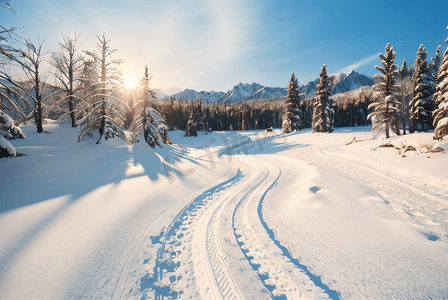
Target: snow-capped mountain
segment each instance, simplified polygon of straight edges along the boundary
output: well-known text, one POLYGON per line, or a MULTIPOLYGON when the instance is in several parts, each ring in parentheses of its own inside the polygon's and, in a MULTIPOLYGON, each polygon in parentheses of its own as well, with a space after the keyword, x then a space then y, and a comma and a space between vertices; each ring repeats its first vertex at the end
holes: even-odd
MULTIPOLYGON (((262 99, 269 99, 279 97, 285 97, 288 89, 279 87, 269 87, 263 86, 257 83, 247 84, 249 83, 244 84, 240 82, 231 89, 227 93, 211 91, 212 92, 197 92, 194 90, 187 89, 172 96, 185 100, 192 100, 200 98, 204 101, 207 99, 212 102, 216 101, 219 103, 237 103, 245 100, 262 99)), ((374 85, 373 79, 367 76, 354 71, 352 71, 347 74, 332 75, 328 77, 332 95, 342 93, 360 88, 364 86, 370 86, 374 85)), ((311 97, 315 95, 319 81, 319 77, 317 79, 299 87, 300 93, 304 93, 306 97, 311 97)))
POLYGON ((175 94, 181 92, 181 90, 180 88, 173 87, 166 89, 162 89, 158 88, 154 89, 154 91, 159 99, 163 99, 170 96, 175 94))
POLYGON ((209 91, 210 92, 204 91, 198 92, 194 90, 188 89, 184 89, 186 90, 177 93, 173 95, 172 96, 178 99, 187 100, 192 100, 200 98, 204 101, 210 100, 208 101, 212 102, 215 102, 221 98, 224 94, 225 93, 221 92, 209 91))
POLYGON ((218 100, 219 103, 232 103, 239 102, 245 99, 250 97, 255 94, 259 91, 265 87, 257 83, 248 84, 244 84, 240 82, 236 85, 218 100))
MULTIPOLYGON (((331 88, 331 94, 333 95, 353 90, 358 89, 364 86, 371 86, 375 84, 373 78, 367 76, 357 72, 352 71, 347 74, 342 73, 338 75, 332 75, 328 77, 329 85, 331 88)), ((318 78, 305 85, 300 86, 299 89, 300 93, 305 93, 306 96, 314 96, 317 90, 317 86, 321 80, 318 78)))
POLYGON ((247 97, 243 100, 263 99, 267 99, 279 97, 285 97, 286 95, 286 90, 285 88, 275 87, 262 87, 262 88, 254 93, 248 97, 247 97))
POLYGON ((364 86, 370 86, 374 85, 374 79, 367 76, 354 71, 352 71, 347 74, 342 73, 338 75, 334 76, 330 76, 330 78, 334 78, 332 82, 332 94, 336 94, 345 92, 353 90, 360 88, 364 86))

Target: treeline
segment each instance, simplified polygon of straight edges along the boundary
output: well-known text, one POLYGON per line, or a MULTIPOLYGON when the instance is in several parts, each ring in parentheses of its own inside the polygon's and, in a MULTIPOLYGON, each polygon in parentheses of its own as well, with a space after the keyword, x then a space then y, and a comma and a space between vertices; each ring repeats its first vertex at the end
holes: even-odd
POLYGON ((186 102, 175 98, 168 98, 163 101, 160 110, 164 117, 169 130, 186 130, 188 122, 192 116, 194 116, 196 129, 200 131, 242 130, 250 130, 281 127, 284 105, 279 101, 273 100, 272 103, 268 102, 262 103, 258 101, 254 101, 228 104, 209 103, 203 103, 202 99, 198 99, 186 102))
MULTIPOLYGON (((202 131, 243 130, 252 130, 272 128, 281 128, 285 110, 285 97, 251 100, 246 102, 236 103, 221 103, 205 101, 199 98, 194 100, 187 101, 171 97, 162 101, 158 109, 164 117, 169 130, 185 130, 192 115, 196 121, 196 130, 202 131)), ((366 91, 363 90, 359 95, 339 95, 338 100, 333 101, 332 106, 334 114, 334 126, 341 127, 364 126, 372 123, 367 118, 369 112, 367 107, 371 103, 372 95, 371 88, 366 91)), ((302 99, 300 106, 300 110, 303 129, 312 127, 313 107, 313 98, 302 99)))

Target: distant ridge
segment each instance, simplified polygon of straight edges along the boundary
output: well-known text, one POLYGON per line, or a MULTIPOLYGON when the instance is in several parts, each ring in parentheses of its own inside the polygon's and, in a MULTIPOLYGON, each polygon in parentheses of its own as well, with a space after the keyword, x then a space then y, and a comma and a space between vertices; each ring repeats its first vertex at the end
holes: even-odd
MULTIPOLYGON (((248 83, 244 84, 240 82, 227 92, 217 92, 213 91, 209 92, 204 91, 198 92, 194 90, 187 89, 171 96, 186 101, 201 98, 204 102, 208 100, 211 102, 226 103, 235 103, 257 99, 268 99, 280 97, 285 97, 288 89, 279 87, 269 87, 263 86, 255 82, 251 84, 248 83)), ((342 73, 338 75, 329 76, 329 84, 331 88, 332 95, 358 89, 365 86, 374 86, 374 79, 358 72, 352 71, 347 74, 342 73)), ((317 79, 299 87, 300 93, 304 93, 305 97, 311 97, 315 95, 319 81, 319 77, 317 79)))

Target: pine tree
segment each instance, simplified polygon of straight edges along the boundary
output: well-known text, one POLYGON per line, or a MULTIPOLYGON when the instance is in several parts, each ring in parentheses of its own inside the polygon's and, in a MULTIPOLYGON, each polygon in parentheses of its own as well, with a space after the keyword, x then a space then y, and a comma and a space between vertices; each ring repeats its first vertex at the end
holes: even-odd
POLYGON ((321 69, 320 78, 320 82, 317 86, 316 96, 315 96, 314 100, 313 119, 312 124, 313 132, 331 132, 335 129, 333 128, 331 102, 330 98, 331 92, 329 85, 327 73, 326 69, 326 65, 324 64, 321 69))
MULTIPOLYGON (((437 107, 433 114, 434 118, 433 124, 435 126, 433 139, 439 140, 443 139, 444 136, 448 135, 448 46, 443 55, 442 61, 438 70, 437 81, 437 85, 436 92, 434 95, 434 100, 437 107)), ((445 42, 448 43, 448 37, 445 42)), ((446 30, 448 31, 448 26, 446 30)))
POLYGON ((403 134, 406 134, 406 123, 409 118, 409 108, 408 106, 411 101, 412 97, 412 81, 413 71, 412 67, 407 65, 406 59, 404 59, 399 71, 399 76, 398 74, 399 79, 398 84, 400 88, 399 92, 397 94, 401 109, 399 119, 401 119, 402 128, 403 130, 403 134))
POLYGON ((417 58, 415 64, 415 68, 413 80, 413 97, 411 103, 409 104, 410 110, 410 129, 411 133, 418 130, 419 126, 422 131, 426 131, 431 123, 431 116, 434 109, 434 103, 431 96, 435 93, 434 78, 431 70, 431 66, 426 62, 427 53, 424 46, 420 44, 417 54, 417 58))
POLYGON ((162 148, 162 143, 166 143, 170 144, 171 142, 167 134, 167 127, 165 121, 159 112, 154 108, 154 104, 149 100, 155 98, 155 94, 149 89, 149 81, 150 79, 147 66, 145 66, 144 76, 140 82, 142 99, 135 103, 131 110, 135 110, 136 112, 132 122, 129 127, 133 134, 133 137, 130 143, 134 143, 138 136, 143 132, 145 140, 151 148, 155 148, 156 145, 162 148), (154 117, 158 118, 157 122, 154 117))
POLYGON ((193 136, 197 137, 197 126, 198 126, 197 122, 197 118, 195 114, 191 114, 190 117, 189 121, 188 121, 185 135, 186 137, 193 136))
POLYGON ((283 118, 283 133, 289 133, 295 130, 300 130, 302 125, 300 114, 301 114, 300 109, 301 100, 300 97, 297 79, 295 77, 294 72, 292 72, 287 91, 286 102, 285 100, 286 107, 285 112, 283 118))
POLYGON ((376 93, 374 98, 374 102, 369 105, 369 109, 373 107, 374 111, 367 117, 372 120, 372 126, 373 136, 376 137, 379 132, 385 129, 386 134, 386 138, 389 138, 391 129, 398 134, 399 133, 398 122, 399 102, 397 99, 397 93, 399 90, 399 86, 397 85, 398 67, 394 62, 396 54, 392 46, 388 43, 385 48, 385 54, 378 53, 384 67, 375 66, 384 76, 374 75, 374 78, 377 82, 373 88, 376 93))
POLYGON ((411 66, 408 67, 406 60, 407 59, 404 59, 401 68, 400 66, 399 75, 400 80, 406 79, 407 78, 411 76, 412 76, 411 67, 411 66))

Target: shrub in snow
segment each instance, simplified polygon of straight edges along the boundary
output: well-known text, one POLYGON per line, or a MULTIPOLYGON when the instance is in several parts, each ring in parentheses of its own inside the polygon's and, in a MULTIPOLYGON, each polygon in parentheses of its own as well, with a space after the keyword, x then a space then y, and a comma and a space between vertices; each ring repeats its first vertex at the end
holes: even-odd
POLYGON ((14 122, 10 116, 0 110, 0 157, 15 156, 17 155, 15 149, 12 145, 7 139, 13 139, 20 138, 24 140, 25 136, 20 128, 15 126, 14 122))

